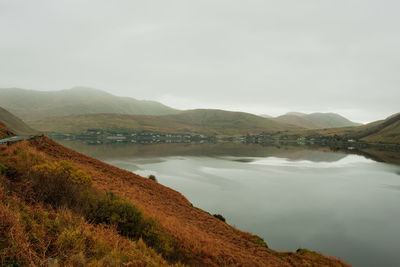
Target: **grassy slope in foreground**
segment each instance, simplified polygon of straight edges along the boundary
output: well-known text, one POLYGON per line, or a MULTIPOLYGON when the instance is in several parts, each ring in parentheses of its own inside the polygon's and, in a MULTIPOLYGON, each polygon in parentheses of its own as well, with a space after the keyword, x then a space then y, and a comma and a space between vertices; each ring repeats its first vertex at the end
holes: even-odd
POLYGON ((2 123, 15 134, 18 135, 32 135, 37 133, 38 132, 34 130, 25 123, 20 119, 12 114, 6 110, 0 107, 0 122, 2 123))
MULTIPOLYGON (((201 266, 349 266, 338 260, 305 250, 300 250, 296 253, 286 252, 276 252, 264 246, 259 238, 248 233, 242 232, 200 210, 193 207, 185 197, 173 190, 150 180, 109 165, 64 147, 47 138, 42 138, 28 141, 23 141, 9 147, 1 146, 1 156, 6 158, 19 153, 18 151, 28 151, 32 156, 32 160, 36 161, 36 155, 40 156, 48 161, 54 162, 67 161, 76 168, 82 170, 93 178, 93 186, 96 190, 110 192, 123 196, 129 201, 141 209, 145 216, 155 217, 163 228, 178 241, 178 245, 187 251, 185 262, 190 265, 201 266)), ((15 207, 0 203, 0 223, 7 224, 13 229, 13 222, 18 220, 9 220, 9 214, 15 216, 14 210, 20 206, 15 207)), ((32 222, 41 236, 48 236, 46 231, 54 228, 46 228, 48 224, 53 225, 47 214, 43 219, 36 219, 32 222)), ((76 238, 82 242, 81 232, 85 235, 93 235, 96 241, 96 235, 78 228, 79 227, 71 222, 68 236, 68 240, 76 238)), ((72 241, 66 245, 77 254, 85 252, 85 242, 79 245, 72 241)), ((114 242, 115 249, 125 249, 118 247, 128 241, 114 242)), ((23 160, 18 166, 22 172, 28 161, 23 160)), ((95 233, 98 226, 87 226, 95 233)), ((114 231, 112 240, 118 239, 114 231)), ((61 255, 56 254, 47 256, 56 257, 61 257, 61 255)), ((93 254, 80 255, 84 258, 93 254)), ((65 220, 60 214, 61 223, 65 220)), ((23 238, 23 232, 19 231, 21 238, 23 238)), ((60 215, 54 214, 50 219, 60 215)), ((11 160, 14 165, 16 160, 11 160)), ((136 247, 135 243, 130 246, 136 247)), ((50 239, 48 244, 52 244, 50 239)), ((100 234, 104 235, 101 230, 100 234)))
POLYGON ((0 89, 0 105, 12 112, 24 120, 41 118, 51 116, 63 116, 77 114, 116 113, 127 114, 136 114, 157 115, 176 114, 178 111, 162 104, 158 102, 152 101, 137 100, 133 98, 115 96, 100 90, 81 87, 74 88, 58 91, 37 91, 14 88, 4 89, 0 89))
POLYGON ((244 135, 248 133, 259 133, 265 131, 272 131, 298 129, 298 127, 277 122, 272 120, 247 113, 218 110, 200 110, 194 110, 184 111, 174 115, 154 116, 132 115, 110 114, 81 115, 61 117, 51 117, 29 122, 31 126, 46 132, 67 133, 80 133, 84 132, 88 129, 96 129, 126 131, 138 131, 145 130, 169 133, 193 133, 211 135, 244 135))
POLYGON ((46 209, 42 205, 30 203, 19 197, 10 194, 9 190, 2 184, 8 181, 4 176, 0 175, 0 239, 1 243, 0 252, 0 266, 100 266, 170 266, 163 258, 141 240, 135 241, 120 236, 115 229, 105 226, 91 224, 79 217, 74 215, 67 209, 53 210, 46 209))

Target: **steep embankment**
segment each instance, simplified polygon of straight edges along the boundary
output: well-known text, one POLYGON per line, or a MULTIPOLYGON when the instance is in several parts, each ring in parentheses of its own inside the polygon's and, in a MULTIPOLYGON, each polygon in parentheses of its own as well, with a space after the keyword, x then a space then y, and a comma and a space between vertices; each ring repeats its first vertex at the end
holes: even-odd
POLYGON ((274 131, 295 129, 299 129, 299 127, 277 122, 272 120, 247 113, 218 110, 188 110, 175 115, 155 116, 108 114, 80 115, 61 117, 52 117, 28 122, 31 126, 46 132, 65 133, 80 133, 84 132, 88 129, 98 129, 127 132, 148 130, 149 131, 172 133, 193 133, 211 135, 244 135, 248 133, 259 133, 265 131, 274 131))
MULTIPOLYGON (((34 154, 39 154, 47 160, 55 162, 68 161, 74 166, 84 171, 93 178, 93 186, 100 191, 110 191, 123 196, 132 203, 141 208, 146 216, 151 216, 157 218, 162 227, 177 240, 180 247, 187 251, 185 263, 196 266, 348 266, 339 261, 314 252, 310 252, 306 250, 300 250, 296 253, 279 253, 265 247, 259 238, 248 233, 242 232, 192 206, 186 198, 179 193, 155 182, 132 173, 109 165, 64 147, 47 138, 40 138, 34 140, 24 141, 9 148, 18 151, 22 151, 14 146, 24 147, 24 151, 29 151, 34 154)), ((15 153, 5 151, 4 155, 14 155, 15 153)))
POLYGON ((336 128, 341 127, 359 126, 361 124, 353 122, 342 116, 338 114, 334 113, 315 113, 307 114, 295 112, 291 112, 284 115, 274 118, 274 120, 280 122, 294 125, 308 129, 336 128))
POLYGON ((41 118, 51 116, 63 116, 77 114, 87 114, 107 113, 130 114, 161 115, 178 113, 178 111, 162 104, 158 102, 152 101, 137 100, 132 98, 115 96, 100 90, 81 87, 75 87, 75 88, 58 91, 42 91, 28 90, 16 88, 0 89, 0 105, 12 112, 24 120, 41 118))
POLYGON ((32 135, 37 133, 37 131, 36 131, 23 122, 23 121, 6 110, 0 107, 0 121, 4 126, 10 130, 4 129, 7 131, 11 130, 12 133, 18 135, 32 135))
POLYGON ((1 138, 5 138, 9 137, 14 136, 14 135, 10 129, 8 129, 6 125, 1 122, 0 123, 0 140, 1 138))
POLYGON ((151 248, 147 247, 142 240, 134 241, 120 236, 114 228, 101 225, 93 225, 78 216, 74 216, 71 212, 65 209, 53 210, 46 209, 43 205, 35 203, 18 196, 7 188, 8 179, 0 173, 0 266, 99 266, 178 266, 171 265, 151 248))

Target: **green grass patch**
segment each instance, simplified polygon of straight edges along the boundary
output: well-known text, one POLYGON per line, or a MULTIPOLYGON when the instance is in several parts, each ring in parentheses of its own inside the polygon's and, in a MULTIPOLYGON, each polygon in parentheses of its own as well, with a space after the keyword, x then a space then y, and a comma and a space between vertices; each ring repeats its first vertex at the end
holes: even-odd
POLYGON ((317 252, 302 248, 300 248, 296 250, 296 253, 300 255, 304 255, 316 257, 320 257, 320 256, 317 252))
POLYGON ((259 246, 268 248, 268 246, 265 241, 261 238, 256 236, 253 237, 248 240, 259 246))

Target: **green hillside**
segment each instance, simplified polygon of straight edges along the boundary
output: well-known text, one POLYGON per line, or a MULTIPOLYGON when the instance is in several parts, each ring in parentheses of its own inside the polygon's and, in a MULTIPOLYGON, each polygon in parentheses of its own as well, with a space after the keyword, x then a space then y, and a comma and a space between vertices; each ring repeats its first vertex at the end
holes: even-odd
POLYGON ((276 121, 293 125, 295 125, 308 129, 314 129, 323 128, 322 126, 308 119, 301 116, 294 115, 288 114, 286 114, 275 118, 276 121))
POLYGON ((58 91, 37 91, 14 88, 4 89, 0 89, 0 105, 21 118, 25 120, 29 120, 53 116, 62 116, 82 114, 113 113, 126 114, 151 115, 164 115, 177 113, 178 111, 155 101, 151 101, 137 100, 132 98, 115 96, 100 90, 80 87, 58 91))
POLYGON ((340 115, 335 113, 314 113, 308 114, 295 112, 291 112, 284 115, 275 118, 276 121, 294 125, 305 128, 310 129, 314 129, 333 128, 342 127, 359 126, 359 123, 355 123, 340 115))
POLYGON ((355 138, 368 142, 394 143, 400 144, 400 113, 391 116, 384 120, 371 123, 361 127, 357 127, 357 131, 349 135, 355 138))
POLYGON ((307 136, 315 135, 324 136, 340 136, 346 139, 353 139, 373 143, 400 144, 400 113, 397 113, 383 120, 376 121, 368 124, 355 127, 347 127, 339 128, 323 129, 300 131, 293 132, 290 134, 295 134, 307 136))
POLYGON ((35 131, 20 119, 12 114, 6 110, 0 107, 0 123, 4 124, 7 128, 2 130, 11 130, 14 134, 19 135, 32 135, 37 133, 36 129, 35 131))
POLYGON ((173 133, 194 133, 210 135, 244 135, 248 133, 253 134, 265 131, 292 130, 299 129, 298 127, 277 122, 272 120, 247 113, 218 110, 205 110, 200 109, 186 111, 173 115, 156 116, 134 115, 110 114, 79 115, 59 117, 51 117, 28 122, 31 126, 46 132, 67 133, 81 133, 89 129, 117 130, 124 131, 137 131, 146 130, 158 132, 173 133))

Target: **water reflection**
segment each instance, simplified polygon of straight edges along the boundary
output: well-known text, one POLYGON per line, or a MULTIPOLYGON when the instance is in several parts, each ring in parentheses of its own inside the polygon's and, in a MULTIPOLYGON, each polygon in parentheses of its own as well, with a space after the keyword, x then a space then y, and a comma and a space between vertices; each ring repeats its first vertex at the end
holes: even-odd
POLYGON ((312 149, 301 146, 263 146, 256 144, 220 143, 211 143, 169 144, 159 144, 145 145, 126 143, 114 143, 93 145, 83 141, 58 140, 61 144, 86 154, 97 158, 134 157, 139 157, 141 158, 150 157, 185 156, 236 157, 231 160, 241 161, 252 160, 245 157, 262 157, 277 156, 294 160, 304 159, 316 162, 324 161, 329 162, 336 161, 346 156, 344 153, 333 153, 327 148, 321 147, 312 149))
POLYGON ((194 205, 210 212, 223 214, 227 221, 241 229, 255 233, 263 237, 271 248, 282 250, 295 250, 300 247, 305 247, 342 258, 355 266, 400 266, 400 257, 398 251, 400 244, 400 191, 400 165, 382 163, 375 160, 399 164, 400 153, 368 150, 352 152, 331 151, 325 147, 288 146, 284 147, 225 143, 209 144, 167 144, 145 145, 120 144, 88 145, 83 142, 60 142, 74 149, 122 168, 144 175, 155 174, 159 182, 183 193, 194 205))

